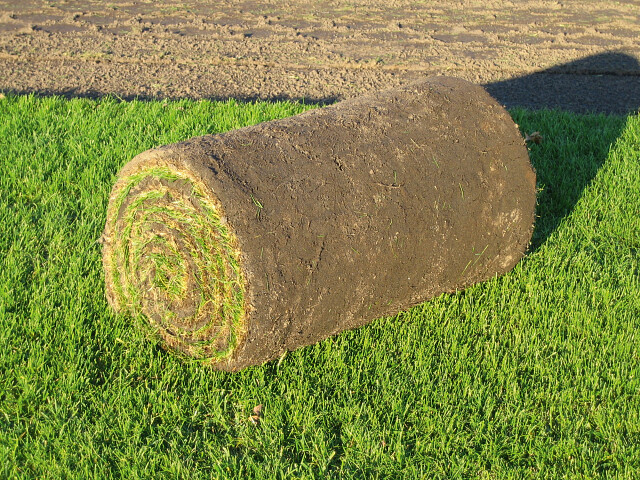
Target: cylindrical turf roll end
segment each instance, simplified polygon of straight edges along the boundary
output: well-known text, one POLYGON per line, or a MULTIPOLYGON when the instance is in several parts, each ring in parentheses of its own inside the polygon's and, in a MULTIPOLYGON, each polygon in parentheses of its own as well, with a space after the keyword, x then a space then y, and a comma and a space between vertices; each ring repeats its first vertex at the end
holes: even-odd
POLYGON ((217 363, 231 356, 246 334, 245 321, 245 286, 237 240, 225 217, 223 209, 215 194, 199 175, 180 162, 168 160, 158 151, 148 151, 139 155, 123 168, 111 193, 103 242, 103 261, 105 269, 107 299, 114 310, 134 316, 142 315, 168 347, 194 358, 217 363))

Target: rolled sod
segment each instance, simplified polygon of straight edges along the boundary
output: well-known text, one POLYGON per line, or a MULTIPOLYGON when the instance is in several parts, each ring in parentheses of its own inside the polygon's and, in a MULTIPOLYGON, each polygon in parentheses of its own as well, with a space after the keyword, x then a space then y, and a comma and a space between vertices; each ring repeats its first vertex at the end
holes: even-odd
POLYGON ((522 136, 506 111, 480 87, 458 79, 437 76, 411 85, 345 101, 291 117, 216 135, 205 136, 143 152, 122 167, 110 197, 102 248, 108 301, 114 309, 144 320, 167 347, 219 369, 234 370, 262 363, 294 349, 400 311, 445 292, 453 292, 510 271, 523 256, 532 236, 537 185, 522 136))

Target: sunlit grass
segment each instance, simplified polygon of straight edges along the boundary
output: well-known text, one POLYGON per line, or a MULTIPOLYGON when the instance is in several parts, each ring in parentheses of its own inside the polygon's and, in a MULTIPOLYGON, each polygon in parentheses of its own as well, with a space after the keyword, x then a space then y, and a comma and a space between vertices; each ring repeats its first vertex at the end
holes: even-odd
POLYGON ((292 103, 128 102, 9 96, 0 101, 0 478, 266 478, 639 478, 640 469, 640 117, 581 116, 560 112, 511 111, 523 132, 541 131, 543 142, 530 148, 541 191, 532 250, 511 273, 454 295, 445 295, 405 312, 292 353, 281 360, 230 375, 185 363, 157 347, 125 317, 115 316, 107 308, 98 239, 104 227, 107 199, 118 169, 136 154, 151 147, 301 112, 309 106, 292 103), (258 426, 249 417, 258 404, 264 405, 258 426))

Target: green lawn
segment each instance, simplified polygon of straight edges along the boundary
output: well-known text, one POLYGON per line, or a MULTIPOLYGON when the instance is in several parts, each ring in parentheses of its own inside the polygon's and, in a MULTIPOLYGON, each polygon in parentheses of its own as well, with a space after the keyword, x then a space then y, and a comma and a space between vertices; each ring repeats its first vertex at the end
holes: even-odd
POLYGON ((0 100, 0 478, 516 478, 640 478, 640 116, 582 116, 559 112, 511 111, 523 132, 541 131, 544 143, 530 147, 541 190, 533 248, 510 274, 454 295, 445 295, 405 312, 292 353, 278 361, 230 375, 182 362, 145 338, 130 320, 110 313, 105 299, 98 239, 103 229, 108 195, 119 167, 139 152, 158 145, 297 113, 309 107, 294 103, 120 102, 112 99, 77 100, 10 95, 0 100), (256 405, 264 405, 258 426, 248 418, 256 405))

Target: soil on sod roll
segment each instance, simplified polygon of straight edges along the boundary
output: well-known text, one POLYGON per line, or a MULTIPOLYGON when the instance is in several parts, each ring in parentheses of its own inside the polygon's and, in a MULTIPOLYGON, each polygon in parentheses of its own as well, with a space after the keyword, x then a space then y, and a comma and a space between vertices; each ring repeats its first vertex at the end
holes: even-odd
POLYGON ((168 347, 221 369, 234 370, 265 362, 289 351, 410 307, 445 292, 452 292, 511 270, 524 254, 533 230, 536 193, 535 178, 522 137, 508 113, 480 87, 458 79, 435 77, 407 86, 343 102, 292 117, 150 150, 135 157, 120 172, 109 202, 103 252, 108 300, 115 310, 142 316, 168 347))

